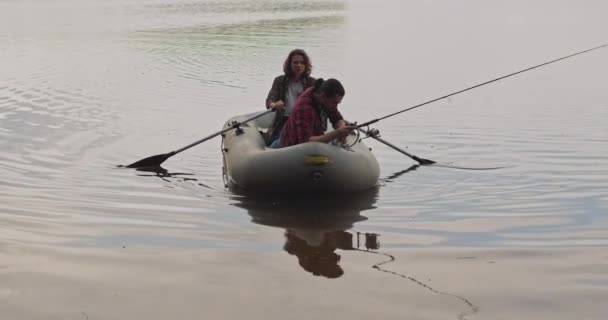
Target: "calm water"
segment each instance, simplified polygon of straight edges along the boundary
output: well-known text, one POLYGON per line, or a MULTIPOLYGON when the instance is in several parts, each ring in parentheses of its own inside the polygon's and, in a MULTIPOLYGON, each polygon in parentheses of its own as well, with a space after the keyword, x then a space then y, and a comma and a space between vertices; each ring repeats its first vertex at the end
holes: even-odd
POLYGON ((497 170, 462 170, 438 167, 411 167, 417 163, 373 141, 369 141, 382 167, 379 189, 354 197, 284 198, 235 195, 223 187, 219 138, 172 157, 164 165, 166 174, 115 168, 148 156, 172 151, 219 130, 225 120, 237 114, 260 110, 273 77, 279 74, 284 56, 295 47, 307 49, 314 63, 313 76, 340 78, 348 91, 341 108, 350 120, 362 122, 540 63, 606 43, 605 1, 364 1, 325 1, 81 0, 0 0, 0 314, 2 319, 411 319, 604 319, 608 311, 608 111, 608 49, 599 50, 538 69, 384 120, 376 125, 387 140, 421 157, 465 167, 505 167, 497 170))

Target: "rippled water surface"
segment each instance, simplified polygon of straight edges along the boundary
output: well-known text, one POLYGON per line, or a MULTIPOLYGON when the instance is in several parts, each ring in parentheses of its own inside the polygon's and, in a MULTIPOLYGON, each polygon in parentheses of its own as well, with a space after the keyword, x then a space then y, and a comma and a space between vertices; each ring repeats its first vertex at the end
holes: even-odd
POLYGON ((296 46, 311 54, 315 77, 336 77, 344 83, 347 92, 340 109, 350 120, 364 122, 524 68, 605 43, 608 5, 601 1, 374 1, 82 0, 0 0, 0 313, 3 319, 540 319, 605 319, 608 293, 608 48, 600 49, 493 83, 376 123, 384 139, 417 156, 460 167, 500 169, 474 170, 422 165, 374 141, 366 140, 381 164, 379 188, 358 195, 240 195, 224 188, 219 137, 170 158, 163 166, 166 171, 139 171, 117 167, 146 157, 175 150, 221 129, 224 122, 234 115, 261 110, 273 77, 281 73, 284 56, 296 46))

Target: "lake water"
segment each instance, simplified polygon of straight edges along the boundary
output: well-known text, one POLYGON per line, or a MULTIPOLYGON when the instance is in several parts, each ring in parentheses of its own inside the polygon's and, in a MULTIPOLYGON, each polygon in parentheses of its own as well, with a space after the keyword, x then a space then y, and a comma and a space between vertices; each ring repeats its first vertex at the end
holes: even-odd
POLYGON ((165 174, 116 168, 146 157, 175 150, 221 129, 228 117, 263 109, 265 97, 288 52, 295 47, 306 49, 314 64, 313 76, 340 78, 347 91, 340 110, 352 121, 367 121, 521 69, 606 43, 606 1, 336 1, 0 0, 0 318, 4 319, 604 319, 608 313, 608 77, 608 48, 593 51, 451 97, 376 123, 384 139, 418 156, 453 165, 476 168, 503 167, 495 170, 467 170, 421 165, 375 141, 366 140, 382 165, 379 188, 358 196, 321 195, 317 198, 238 196, 223 187, 219 137, 181 153, 164 162, 165 174))

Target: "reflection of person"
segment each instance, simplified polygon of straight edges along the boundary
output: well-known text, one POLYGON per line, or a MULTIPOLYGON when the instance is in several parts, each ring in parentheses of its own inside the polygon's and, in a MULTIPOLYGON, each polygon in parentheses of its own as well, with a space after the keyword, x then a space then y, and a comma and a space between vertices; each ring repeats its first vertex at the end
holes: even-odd
POLYGON ((325 232, 304 231, 295 229, 287 229, 285 234, 286 240, 284 248, 288 253, 296 256, 301 267, 316 276, 323 276, 329 278, 337 278, 343 275, 344 272, 339 263, 341 256, 334 252, 338 248, 345 250, 352 250, 352 234, 341 230, 337 231, 325 232))
POLYGON ((276 112, 275 119, 265 136, 266 143, 270 144, 278 138, 282 128, 292 111, 297 98, 304 90, 313 85, 315 79, 310 76, 312 66, 309 58, 305 51, 301 49, 294 49, 288 55, 283 65, 284 74, 275 78, 271 88, 266 99, 266 109, 276 108, 276 112))
POLYGON ((345 272, 340 265, 341 258, 338 250, 356 250, 353 245, 357 244, 357 250, 360 244, 360 234, 355 231, 347 231, 353 228, 356 223, 366 220, 367 217, 360 215, 362 211, 376 208, 374 205, 378 195, 379 188, 374 188, 360 193, 352 194, 331 194, 317 193, 313 194, 301 193, 282 195, 277 201, 277 194, 258 194, 247 193, 233 196, 234 205, 247 210, 252 222, 256 224, 283 229, 285 235, 283 249, 289 254, 297 258, 299 267, 293 266, 319 276, 333 278, 339 277, 345 272), (355 243, 355 233, 357 238, 355 243))
POLYGON ((334 79, 323 80, 322 78, 315 81, 314 87, 306 89, 297 100, 290 116, 284 126, 279 139, 272 143, 271 148, 277 148, 291 146, 311 141, 328 143, 335 139, 342 140, 353 131, 354 127, 347 125, 337 107, 341 102, 345 92, 344 88, 338 80, 334 79), (325 133, 327 124, 327 117, 331 122, 335 130, 325 133))

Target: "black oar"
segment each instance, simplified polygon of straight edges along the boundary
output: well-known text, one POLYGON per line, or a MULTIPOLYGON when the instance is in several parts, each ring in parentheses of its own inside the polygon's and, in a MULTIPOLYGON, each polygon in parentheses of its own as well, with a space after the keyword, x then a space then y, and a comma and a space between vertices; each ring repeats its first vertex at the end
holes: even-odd
POLYGON ((428 165, 435 164, 436 162, 428 159, 420 158, 405 151, 396 146, 389 142, 383 139, 378 136, 377 131, 375 132, 368 132, 367 130, 360 128, 357 129, 359 130, 367 135, 399 152, 407 156, 416 161, 421 165, 428 165))
POLYGON ((430 165, 447 168, 469 170, 492 170, 505 168, 508 166, 484 167, 468 167, 446 164, 442 163, 438 163, 432 160, 421 158, 410 154, 378 136, 377 133, 372 132, 368 134, 366 130, 359 128, 359 130, 363 132, 369 136, 401 153, 411 158, 419 163, 419 165, 415 165, 406 170, 405 172, 415 170, 418 166, 423 165, 430 165))
POLYGON ((135 162, 126 167, 130 168, 153 167, 158 166, 169 158, 174 155, 190 148, 224 133, 239 127, 241 125, 263 116, 275 111, 275 109, 270 109, 247 119, 240 122, 236 122, 232 124, 228 127, 222 130, 197 141, 177 150, 164 154, 155 155, 135 162))

